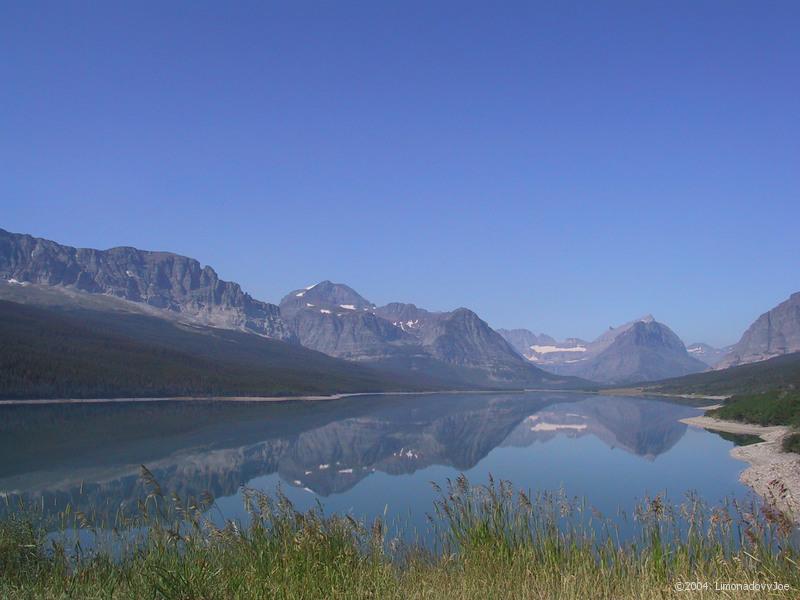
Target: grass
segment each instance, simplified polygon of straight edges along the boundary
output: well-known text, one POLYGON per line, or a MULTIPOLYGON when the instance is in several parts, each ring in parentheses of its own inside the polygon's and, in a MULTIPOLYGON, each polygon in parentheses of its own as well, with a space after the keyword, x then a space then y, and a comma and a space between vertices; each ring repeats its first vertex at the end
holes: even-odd
MULTIPOLYGON (((0 522, 0 598, 160 598, 183 599, 276 598, 610 598, 626 599, 685 598, 687 593, 676 590, 676 584, 707 581, 711 590, 691 592, 692 598, 721 597, 714 590, 716 582, 777 582, 791 587, 771 596, 793 598, 800 587, 799 551, 788 541, 792 528, 788 518, 772 509, 730 504, 712 509, 691 497, 675 508, 659 497, 646 500, 633 515, 637 532, 633 541, 621 542, 616 524, 560 494, 543 494, 533 498, 503 482, 474 487, 462 476, 442 490, 430 516, 434 549, 411 548, 398 539, 389 539, 382 519, 367 524, 345 516, 325 516, 321 508, 301 513, 279 492, 275 497, 246 489, 244 496, 250 523, 229 521, 217 526, 207 519, 211 498, 184 499, 164 494, 147 470, 142 470, 150 491, 134 512, 105 525, 113 539, 110 546, 86 514, 63 513, 61 527, 74 526, 97 543, 91 551, 85 542, 47 543, 43 529, 35 526, 36 515, 22 510, 0 522)), ((754 597, 752 592, 733 593, 723 597, 754 597)))
MULTIPOLYGON (((721 419, 756 424, 764 426, 782 425, 789 426, 795 429, 800 428, 800 392, 793 390, 774 390, 768 392, 733 396, 722 407, 706 412, 710 416, 721 419)), ((786 452, 800 453, 800 432, 788 434, 782 441, 782 449, 786 452)))
POLYGON ((800 426, 800 392, 795 391, 776 390, 764 393, 734 396, 720 408, 709 412, 709 415, 722 419, 751 423, 765 426, 780 425, 800 426))

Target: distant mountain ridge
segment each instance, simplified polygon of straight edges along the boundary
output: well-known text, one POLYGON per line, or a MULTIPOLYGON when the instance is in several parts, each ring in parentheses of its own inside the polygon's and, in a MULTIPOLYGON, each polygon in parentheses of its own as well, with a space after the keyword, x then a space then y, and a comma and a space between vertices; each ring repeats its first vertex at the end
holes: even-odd
POLYGON ((518 353, 524 357, 528 357, 533 346, 556 345, 558 342, 552 337, 546 334, 536 334, 526 329, 498 329, 497 331, 507 340, 518 353))
MULTIPOLYGON (((667 326, 656 321, 650 314, 616 327, 611 327, 592 342, 588 342, 575 338, 547 345, 532 344, 522 353, 526 358, 544 369, 559 374, 576 376, 605 384, 624 384, 642 381, 648 381, 689 374, 705 370, 707 365, 691 356, 678 336, 667 326)), ((514 333, 515 339, 523 339, 519 333, 514 333)), ((540 341, 541 337, 531 334, 533 338, 540 341)))
POLYGON ((721 348, 717 348, 702 342, 687 345, 687 350, 690 355, 711 367, 717 366, 721 360, 731 351, 732 346, 721 348))

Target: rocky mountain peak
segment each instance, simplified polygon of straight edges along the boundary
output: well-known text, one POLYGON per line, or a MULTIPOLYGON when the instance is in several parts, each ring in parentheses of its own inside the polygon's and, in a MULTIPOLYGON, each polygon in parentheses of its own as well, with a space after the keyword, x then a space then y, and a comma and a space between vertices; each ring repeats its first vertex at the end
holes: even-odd
POLYGON ((350 287, 346 285, 325 280, 314 285, 292 291, 283 298, 280 305, 282 314, 286 317, 293 317, 299 310, 309 309, 327 311, 333 312, 352 311, 371 311, 375 306, 350 287))
POLYGON ((613 344, 620 344, 630 343, 637 346, 644 346, 652 348, 657 348, 661 347, 678 352, 686 353, 685 346, 678 336, 667 326, 655 321, 651 318, 649 321, 641 320, 633 323, 631 327, 619 335, 613 344))

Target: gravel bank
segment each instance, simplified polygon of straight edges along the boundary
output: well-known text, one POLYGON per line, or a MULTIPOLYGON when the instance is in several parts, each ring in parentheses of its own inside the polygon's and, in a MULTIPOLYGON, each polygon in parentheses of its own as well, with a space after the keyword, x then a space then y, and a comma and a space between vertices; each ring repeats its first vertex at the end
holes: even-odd
POLYGON ((720 420, 704 416, 699 416, 681 420, 692 426, 733 433, 757 435, 762 438, 763 442, 751 445, 734 447, 730 452, 731 456, 751 465, 740 474, 740 481, 753 489, 763 498, 791 516, 796 522, 800 523, 800 454, 782 452, 781 444, 783 437, 789 432, 789 428, 780 426, 768 427, 720 420))

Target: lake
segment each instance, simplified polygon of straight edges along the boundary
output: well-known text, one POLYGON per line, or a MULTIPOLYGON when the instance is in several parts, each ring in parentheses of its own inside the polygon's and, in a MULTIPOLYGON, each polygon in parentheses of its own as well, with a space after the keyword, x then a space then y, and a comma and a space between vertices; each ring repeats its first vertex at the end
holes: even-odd
POLYGON ((0 405, 0 492, 14 503, 20 498, 55 514, 69 504, 80 510, 103 507, 113 512, 123 501, 130 507, 147 493, 139 475, 139 465, 146 465, 165 491, 174 491, 184 497, 209 491, 218 503, 212 515, 246 520, 242 500, 242 486, 272 492, 279 486, 300 510, 321 502, 325 510, 369 518, 384 514, 408 536, 424 537, 436 494, 430 482, 443 484, 463 472, 474 484, 486 483, 490 474, 532 492, 563 490, 567 496, 583 498, 604 515, 630 514, 639 499, 662 493, 677 503, 691 490, 710 503, 751 496, 737 478, 746 465, 729 457, 733 442, 714 433, 687 427, 680 419, 698 414, 698 409, 662 400, 567 393, 478 393, 352 397, 333 401, 293 401, 272 403, 205 401, 124 402, 104 404, 0 405))

